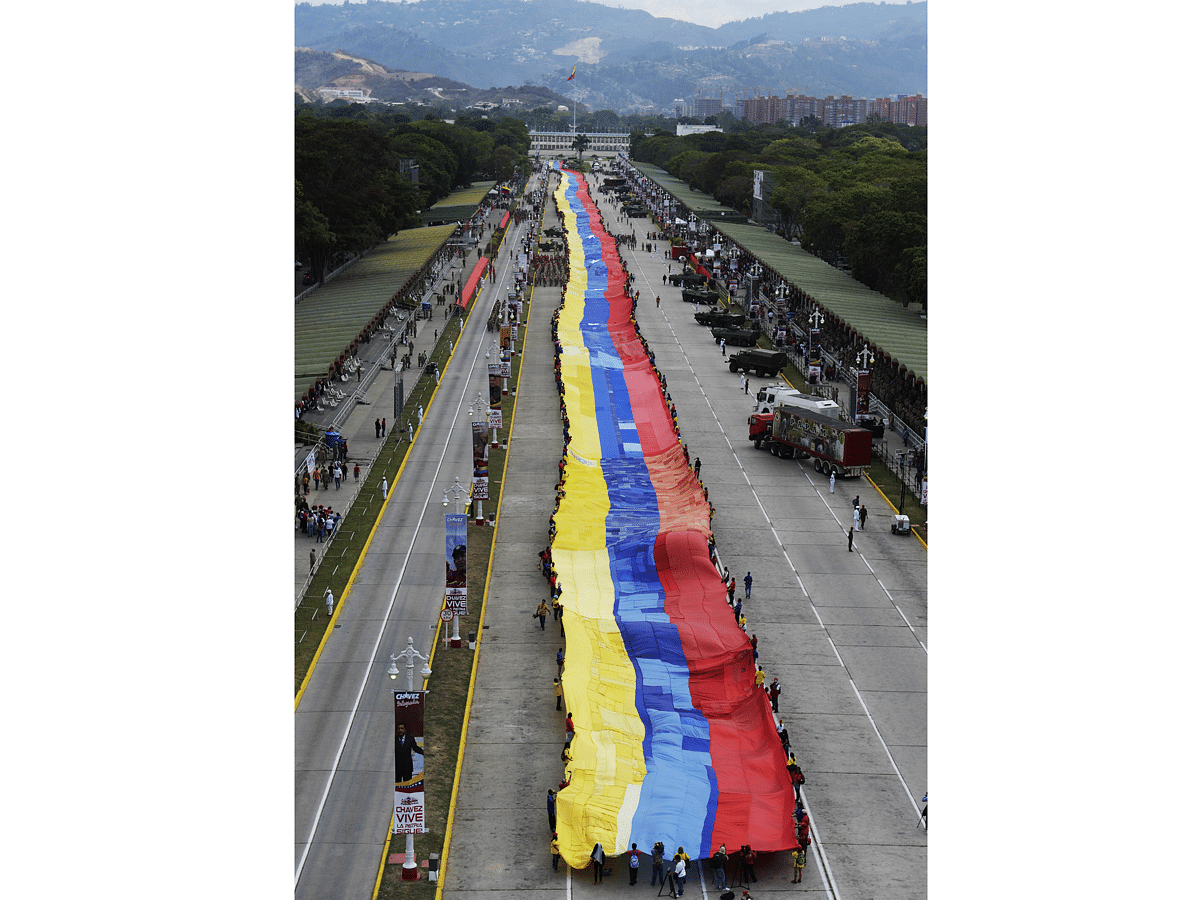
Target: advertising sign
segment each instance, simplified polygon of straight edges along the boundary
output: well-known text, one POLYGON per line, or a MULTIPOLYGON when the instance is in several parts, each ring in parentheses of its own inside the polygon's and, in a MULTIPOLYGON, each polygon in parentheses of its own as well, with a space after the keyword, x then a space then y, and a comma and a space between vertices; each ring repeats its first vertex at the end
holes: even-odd
POLYGON ((395 768, 394 810, 392 834, 418 834, 428 832, 425 821, 423 712, 425 691, 410 692, 394 690, 395 715, 394 740, 395 768))
POLYGON ((445 590, 446 606, 463 615, 467 615, 467 515, 459 513, 445 515, 446 535, 445 539, 446 571, 445 590))
POLYGON ((859 371, 857 379, 856 412, 856 416, 864 416, 869 415, 870 410, 869 405, 869 397, 871 381, 871 376, 869 371, 859 371))
POLYGON ((473 464, 472 487, 472 500, 484 500, 489 499, 488 455, 489 451, 488 426, 487 422, 472 422, 473 464))

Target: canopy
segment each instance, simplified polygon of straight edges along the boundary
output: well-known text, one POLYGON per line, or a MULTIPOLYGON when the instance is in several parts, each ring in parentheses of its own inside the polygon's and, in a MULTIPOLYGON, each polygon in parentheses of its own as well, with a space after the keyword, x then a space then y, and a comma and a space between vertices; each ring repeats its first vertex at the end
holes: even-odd
POLYGON ((767 695, 754 684, 753 650, 725 601, 726 590, 708 555, 709 507, 689 466, 660 387, 659 376, 634 325, 620 257, 580 176, 565 169, 555 199, 563 214, 571 268, 558 325, 562 382, 571 438, 566 457, 564 495, 556 515, 553 560, 563 592, 566 663, 563 674, 564 697, 575 724, 569 785, 558 794, 559 850, 570 866, 584 868, 596 842, 610 855, 626 852, 631 841, 648 850, 658 840, 671 849, 682 845, 690 857, 709 857, 722 842, 733 849, 746 843, 763 852, 796 846, 791 814, 794 796, 767 695))

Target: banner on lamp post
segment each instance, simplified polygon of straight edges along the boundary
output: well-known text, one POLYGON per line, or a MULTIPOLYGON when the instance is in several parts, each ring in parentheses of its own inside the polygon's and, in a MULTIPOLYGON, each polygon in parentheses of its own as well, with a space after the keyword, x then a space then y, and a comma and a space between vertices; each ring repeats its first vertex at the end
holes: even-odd
POLYGON ((472 422, 473 467, 472 484, 472 500, 488 500, 489 496, 488 456, 489 452, 488 422, 472 422))
POLYGON ((869 415, 869 396, 871 380, 871 376, 869 371, 859 371, 857 377, 856 416, 865 416, 869 415))
POLYGON ((502 428, 502 384, 501 363, 488 364, 489 396, 488 427, 496 429, 502 428))
POLYGON ((394 691, 395 716, 394 723, 395 783, 394 795, 393 834, 418 834, 427 832, 425 817, 423 713, 425 691, 394 691))
POLYGON ((446 607, 461 615, 467 615, 467 527, 468 515, 459 513, 445 515, 446 525, 445 550, 446 556, 446 574, 445 589, 446 607))

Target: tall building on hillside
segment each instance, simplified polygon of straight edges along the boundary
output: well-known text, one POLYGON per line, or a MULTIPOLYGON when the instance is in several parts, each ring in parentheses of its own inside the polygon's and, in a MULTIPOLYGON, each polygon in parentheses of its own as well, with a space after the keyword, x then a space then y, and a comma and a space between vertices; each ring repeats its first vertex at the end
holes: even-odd
POLYGON ((906 95, 899 95, 897 99, 881 98, 871 101, 868 105, 868 114, 877 116, 883 121, 916 126, 927 126, 927 99, 919 94, 910 96, 906 95))
POLYGON ((822 121, 826 124, 836 127, 843 127, 849 125, 864 123, 867 118, 868 101, 864 99, 856 99, 846 95, 836 98, 829 96, 824 99, 824 113, 822 121))
POLYGON ((927 126, 927 99, 919 94, 911 96, 901 95, 896 99, 878 98, 871 100, 844 95, 837 97, 831 95, 823 98, 789 94, 781 99, 776 95, 735 99, 734 115, 755 124, 769 124, 782 120, 794 125, 811 116, 823 124, 836 127, 865 123, 870 115, 885 121, 916 126, 927 126))
POLYGON ((693 116, 701 121, 710 116, 719 116, 723 110, 723 102, 721 98, 698 98, 694 101, 693 108, 693 116))

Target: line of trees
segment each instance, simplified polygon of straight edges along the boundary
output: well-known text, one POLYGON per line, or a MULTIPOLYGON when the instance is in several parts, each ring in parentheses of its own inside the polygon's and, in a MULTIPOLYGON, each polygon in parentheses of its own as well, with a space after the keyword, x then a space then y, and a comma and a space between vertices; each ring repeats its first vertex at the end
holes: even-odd
POLYGON ((295 258, 308 263, 314 275, 322 280, 331 260, 340 254, 363 252, 397 231, 421 225, 420 212, 461 187, 482 179, 508 180, 517 172, 527 177, 533 169, 528 157, 530 139, 525 123, 512 118, 486 119, 480 116, 461 116, 452 124, 431 116, 415 121, 405 114, 361 106, 327 104, 319 106, 298 106, 295 122, 295 258), (416 184, 400 161, 412 159, 420 175, 416 184))
POLYGON ((725 205, 751 216, 755 170, 770 171, 775 186, 765 199, 777 217, 777 231, 787 239, 798 238, 804 249, 830 262, 844 260, 857 280, 907 305, 911 301, 927 306, 926 271, 927 224, 926 129, 876 122, 842 128, 797 129, 783 124, 759 126, 730 133, 713 132, 677 137, 664 131, 631 137, 631 159, 658 165, 696 190, 709 194, 725 205))

